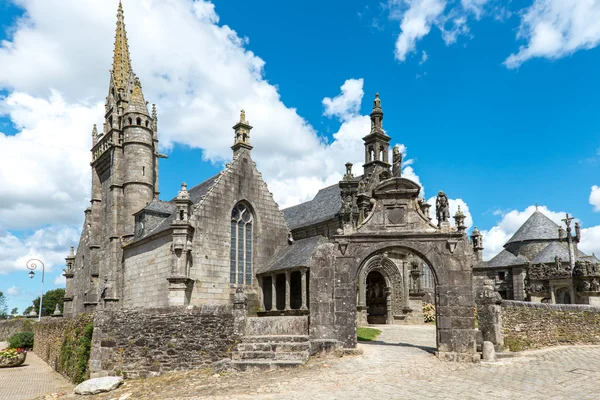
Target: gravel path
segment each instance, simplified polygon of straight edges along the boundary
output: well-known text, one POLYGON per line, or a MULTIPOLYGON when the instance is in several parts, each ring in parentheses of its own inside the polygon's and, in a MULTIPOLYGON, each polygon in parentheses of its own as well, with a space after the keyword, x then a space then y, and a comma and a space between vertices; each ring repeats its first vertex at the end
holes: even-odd
MULTIPOLYGON (((95 396, 85 396, 86 400, 150 399, 175 400, 208 399, 216 400, 267 399, 313 400, 330 399, 519 399, 597 399, 600 389, 600 346, 559 347, 523 353, 520 357, 505 359, 501 362, 472 364, 441 362, 432 354, 435 344, 435 326, 381 326, 382 333, 376 342, 358 344, 364 353, 360 356, 347 356, 340 358, 314 359, 301 368, 259 373, 237 373, 217 375, 205 370, 168 374, 164 376, 145 380, 130 381, 114 392, 95 396)), ((72 394, 60 399, 83 399, 72 394)))

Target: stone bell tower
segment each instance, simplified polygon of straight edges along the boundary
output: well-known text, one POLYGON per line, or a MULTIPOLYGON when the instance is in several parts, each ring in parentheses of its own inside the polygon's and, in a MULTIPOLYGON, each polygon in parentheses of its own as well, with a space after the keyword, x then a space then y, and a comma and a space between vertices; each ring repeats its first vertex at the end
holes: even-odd
POLYGON ((108 94, 106 98, 103 132, 99 133, 95 125, 92 131, 92 195, 87 224, 88 244, 84 254, 77 254, 78 264, 83 266, 74 273, 77 287, 84 288, 83 309, 76 307, 75 313, 111 306, 122 298, 122 245, 134 237, 134 214, 151 202, 158 194, 158 145, 156 108, 150 117, 140 81, 132 70, 122 5, 119 1, 113 56, 113 63, 110 77, 108 94))
POLYGON ((390 170, 389 157, 389 143, 391 139, 383 130, 382 126, 383 116, 379 95, 377 92, 374 102, 373 110, 370 115, 371 123, 371 130, 369 134, 363 138, 365 149, 365 154, 364 175, 368 181, 379 165, 384 170, 390 170))

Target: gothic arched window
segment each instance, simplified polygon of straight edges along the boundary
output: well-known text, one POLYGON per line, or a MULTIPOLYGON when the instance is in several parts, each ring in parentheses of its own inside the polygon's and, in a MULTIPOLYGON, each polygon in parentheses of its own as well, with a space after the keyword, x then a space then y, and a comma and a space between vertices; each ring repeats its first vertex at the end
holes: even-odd
POLYGON ((230 262, 230 284, 242 284, 251 285, 252 281, 252 263, 253 249, 252 245, 253 233, 253 215, 249 208, 243 203, 239 203, 232 209, 231 222, 231 239, 230 262))

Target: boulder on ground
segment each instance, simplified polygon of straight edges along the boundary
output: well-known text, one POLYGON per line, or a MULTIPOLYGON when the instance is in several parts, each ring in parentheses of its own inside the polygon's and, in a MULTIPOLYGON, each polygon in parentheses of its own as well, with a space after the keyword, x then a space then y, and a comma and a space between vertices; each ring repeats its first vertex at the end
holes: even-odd
POLYGON ((84 395, 101 393, 111 391, 117 388, 121 385, 123 381, 123 377, 102 377, 100 378, 95 378, 87 380, 76 386, 74 390, 76 394, 84 395))

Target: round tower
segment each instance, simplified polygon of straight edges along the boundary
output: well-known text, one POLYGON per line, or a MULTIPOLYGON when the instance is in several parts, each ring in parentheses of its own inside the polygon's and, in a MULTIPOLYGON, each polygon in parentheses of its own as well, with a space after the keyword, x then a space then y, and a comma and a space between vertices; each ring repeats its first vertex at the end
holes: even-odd
POLYGON ((123 179, 124 213, 125 226, 124 233, 126 237, 133 236, 135 223, 133 215, 153 200, 155 192, 155 158, 153 120, 150 116, 142 92, 141 85, 138 78, 135 78, 134 88, 128 105, 123 116, 123 152, 124 158, 123 179))

